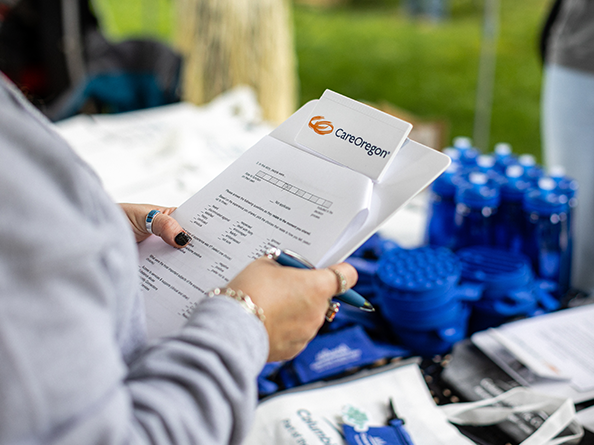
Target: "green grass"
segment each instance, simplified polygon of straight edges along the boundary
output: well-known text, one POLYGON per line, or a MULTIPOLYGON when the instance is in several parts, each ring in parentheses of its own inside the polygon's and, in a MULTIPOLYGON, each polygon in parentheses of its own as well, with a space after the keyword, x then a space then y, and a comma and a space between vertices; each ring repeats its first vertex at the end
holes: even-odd
MULTIPOLYGON (((295 7, 296 39, 302 102, 318 97, 328 87, 353 98, 374 102, 387 101, 424 119, 444 119, 449 125, 451 136, 461 135, 472 136, 482 30, 482 9, 466 2, 465 8, 454 9, 449 20, 436 24, 410 20, 399 7, 379 4, 375 6, 345 7, 322 10, 303 7, 295 7)), ((534 154, 540 159, 539 103, 541 71, 537 50, 537 39, 547 2, 540 0, 502 0, 490 140, 487 151, 497 142, 504 141, 511 143, 515 151, 534 154)))
MULTIPOLYGON (((300 104, 318 97, 328 88, 359 100, 376 103, 387 101, 425 120, 444 120, 448 123, 450 137, 459 135, 472 136, 483 17, 482 0, 450 0, 452 12, 448 20, 438 24, 410 20, 395 0, 352 0, 350 4, 328 8, 315 8, 299 5, 294 6, 295 35, 300 85, 300 104)), ((539 131, 541 68, 537 51, 538 34, 550 0, 500 0, 500 22, 490 140, 484 150, 489 152, 495 142, 510 142, 517 153, 532 153, 541 160, 539 131)), ((166 40, 171 37, 173 0, 129 0, 122 2, 99 0, 98 8, 106 18, 106 31, 114 38, 147 34, 166 40)))

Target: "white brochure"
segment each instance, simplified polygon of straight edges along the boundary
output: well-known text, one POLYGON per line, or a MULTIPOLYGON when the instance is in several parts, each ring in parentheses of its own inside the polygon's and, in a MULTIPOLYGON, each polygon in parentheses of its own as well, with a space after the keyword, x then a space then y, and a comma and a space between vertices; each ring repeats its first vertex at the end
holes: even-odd
POLYGON ((380 225, 443 172, 450 162, 448 156, 407 139, 381 181, 375 181, 361 173, 318 156, 297 146, 295 136, 315 106, 312 100, 271 133, 243 154, 229 167, 176 210, 173 215, 193 237, 189 245, 179 250, 167 245, 157 237, 151 237, 140 244, 140 270, 150 338, 173 332, 181 326, 208 289, 223 286, 254 259, 262 255, 268 247, 278 247, 296 251, 318 267, 324 267, 343 260, 378 229, 380 225))
POLYGON ((576 403, 594 398, 594 337, 591 326, 594 315, 594 304, 555 312, 506 324, 496 328, 476 333, 471 338, 472 342, 504 370, 519 382, 543 393, 569 397, 576 403))

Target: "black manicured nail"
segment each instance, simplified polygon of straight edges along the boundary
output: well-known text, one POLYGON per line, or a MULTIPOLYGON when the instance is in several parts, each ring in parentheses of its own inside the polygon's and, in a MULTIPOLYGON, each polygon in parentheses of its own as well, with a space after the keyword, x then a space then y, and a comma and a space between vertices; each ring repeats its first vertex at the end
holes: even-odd
POLYGON ((180 246, 185 246, 190 240, 190 236, 186 233, 184 232, 180 232, 175 238, 175 242, 180 246))

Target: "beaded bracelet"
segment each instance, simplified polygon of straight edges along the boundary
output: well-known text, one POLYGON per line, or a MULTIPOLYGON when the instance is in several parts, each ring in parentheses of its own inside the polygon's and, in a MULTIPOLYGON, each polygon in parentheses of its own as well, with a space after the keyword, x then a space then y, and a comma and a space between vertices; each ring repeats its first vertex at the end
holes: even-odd
POLYGON ((265 318, 264 312, 261 308, 254 304, 251 298, 240 290, 234 290, 228 287, 222 288, 216 288, 208 292, 208 297, 221 296, 226 296, 234 299, 241 304, 244 309, 248 312, 256 316, 260 321, 264 322, 266 317, 265 318))

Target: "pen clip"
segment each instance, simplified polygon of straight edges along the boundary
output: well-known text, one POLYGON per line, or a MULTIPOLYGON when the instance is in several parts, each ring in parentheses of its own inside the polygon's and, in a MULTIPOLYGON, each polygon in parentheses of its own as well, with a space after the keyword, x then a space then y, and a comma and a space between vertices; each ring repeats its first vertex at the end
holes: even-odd
POLYGON ((290 250, 282 250, 283 253, 288 256, 291 257, 300 262, 306 266, 311 269, 315 269, 315 266, 310 262, 302 256, 290 250))
POLYGON ((302 256, 297 253, 290 250, 275 248, 271 248, 267 250, 266 255, 268 258, 276 261, 282 253, 292 258, 301 263, 308 268, 315 269, 314 265, 302 256))

